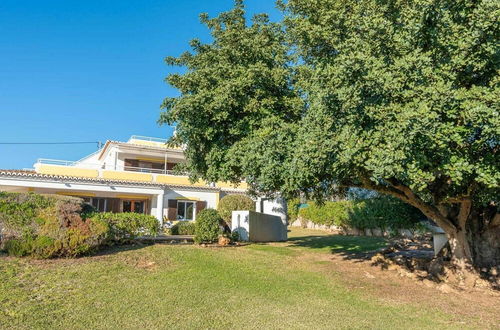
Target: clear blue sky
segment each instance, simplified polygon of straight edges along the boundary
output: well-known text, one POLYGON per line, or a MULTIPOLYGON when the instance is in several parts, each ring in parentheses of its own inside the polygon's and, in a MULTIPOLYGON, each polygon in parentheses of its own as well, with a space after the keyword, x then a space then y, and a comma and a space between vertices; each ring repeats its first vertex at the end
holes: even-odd
MULTIPOLYGON (((177 55, 188 49, 188 41, 195 37, 208 41, 209 34, 198 18, 201 11, 213 16, 232 7, 233 0, 60 0, 0 0, 0 142, 44 142, 126 140, 131 134, 161 137, 169 137, 173 130, 169 127, 156 125, 160 106, 164 97, 177 95, 163 80, 170 70, 176 70, 164 65, 163 58, 168 55, 177 55)), ((0 169, 30 168, 37 158, 76 160, 96 150, 96 145, 30 146, 12 146, 0 145, 0 169)), ((280 17, 273 0, 246 0, 247 14, 268 12, 273 20, 280 17)))

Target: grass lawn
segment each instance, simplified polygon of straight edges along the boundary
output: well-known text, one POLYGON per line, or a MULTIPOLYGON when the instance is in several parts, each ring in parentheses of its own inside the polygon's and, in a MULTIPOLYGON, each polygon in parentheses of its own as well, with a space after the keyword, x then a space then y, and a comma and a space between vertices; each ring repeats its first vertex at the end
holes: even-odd
MULTIPOLYGON (((256 328, 368 328, 372 329, 401 328, 463 328, 463 324, 455 323, 452 315, 416 304, 400 304, 368 295, 361 290, 353 290, 344 285, 341 273, 324 269, 324 260, 320 262, 315 256, 328 252, 351 253, 380 247, 385 243, 380 239, 327 236, 319 231, 292 230, 290 243, 264 245, 260 244, 229 248, 207 248, 185 245, 155 245, 117 248, 99 256, 75 259, 40 261, 0 256, 0 328, 110 329, 169 328, 256 328)), ((473 320, 471 326, 481 326, 473 320)))

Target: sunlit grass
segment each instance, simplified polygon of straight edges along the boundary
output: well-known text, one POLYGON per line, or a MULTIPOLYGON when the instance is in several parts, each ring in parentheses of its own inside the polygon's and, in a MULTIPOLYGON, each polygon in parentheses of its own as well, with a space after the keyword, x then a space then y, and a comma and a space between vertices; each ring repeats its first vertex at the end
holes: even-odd
MULTIPOLYGON (((398 328, 451 328, 449 315, 415 305, 400 305, 365 296, 360 292, 349 290, 331 273, 326 274, 318 270, 324 264, 307 257, 310 252, 328 250, 324 244, 334 241, 334 250, 342 246, 342 242, 325 236, 321 247, 288 247, 284 244, 272 245, 259 244, 230 248, 204 248, 196 246, 184 246, 156 245, 137 248, 119 248, 103 256, 42 262, 23 259, 0 257, 0 328, 111 329, 146 329, 169 328, 198 329, 219 328, 281 329, 302 328, 369 328, 373 329, 398 328)), ((349 249, 361 250, 373 246, 369 244, 349 242, 349 249)), ((295 237, 301 233, 291 233, 295 237)))

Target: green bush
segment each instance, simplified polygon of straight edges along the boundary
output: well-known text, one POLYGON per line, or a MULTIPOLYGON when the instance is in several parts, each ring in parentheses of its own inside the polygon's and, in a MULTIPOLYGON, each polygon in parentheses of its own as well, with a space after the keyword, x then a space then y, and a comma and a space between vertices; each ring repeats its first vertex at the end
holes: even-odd
POLYGON ((296 221, 299 214, 299 211, 300 201, 298 198, 294 198, 287 201, 287 209, 288 219, 289 223, 292 223, 296 221))
POLYGON ((0 196, 0 227, 2 227, 3 248, 11 255, 18 256, 32 256, 36 258, 71 257, 87 254, 97 249, 106 243, 119 242, 137 237, 139 235, 156 235, 159 231, 159 223, 153 216, 131 213, 114 214, 110 213, 94 213, 84 204, 82 199, 55 195, 38 195, 33 193, 23 194, 2 192, 0 196))
POLYGON ((250 197, 243 195, 227 195, 220 200, 217 207, 217 210, 219 214, 230 228, 231 222, 232 211, 244 210, 255 211, 255 203, 250 197))
POLYGON ((298 213, 302 218, 309 220, 316 224, 331 226, 333 225, 341 227, 345 227, 349 214, 349 210, 351 206, 351 202, 347 201, 339 201, 337 202, 325 202, 324 204, 320 205, 314 202, 308 202, 308 207, 301 208, 298 213))
POLYGON ((357 228, 361 230, 379 228, 383 231, 388 231, 392 234, 396 234, 401 229, 406 229, 413 231, 418 229, 420 222, 425 216, 417 209, 408 204, 401 201, 393 197, 381 195, 373 198, 355 201, 350 211, 350 215, 348 221, 348 225, 353 228, 357 228))
POLYGON ((397 199, 390 196, 378 196, 373 198, 353 201, 326 202, 321 205, 312 202, 308 202, 308 207, 302 208, 298 212, 299 216, 316 224, 331 226, 333 225, 345 228, 355 228, 360 230, 371 229, 380 229, 384 232, 388 231, 392 235, 397 234, 400 229, 406 229, 413 232, 421 229, 420 220, 426 217, 419 210, 397 199))
POLYGON ((14 238, 6 241, 4 245, 4 249, 8 254, 12 256, 21 257, 26 256, 30 254, 32 250, 32 241, 30 240, 25 239, 21 238, 14 238))
POLYGON ((156 236, 160 231, 160 225, 158 221, 154 216, 136 213, 95 213, 89 218, 91 219, 105 223, 109 226, 109 230, 107 238, 109 242, 125 242, 136 238, 139 236, 147 235, 156 236))
POLYGON ((233 231, 230 236, 231 241, 234 242, 238 242, 240 240, 240 236, 238 231, 233 231))
POLYGON ((170 233, 173 235, 195 235, 195 233, 196 227, 194 222, 182 221, 181 221, 177 223, 170 229, 170 233))
POLYGON ((223 220, 217 211, 213 209, 205 209, 200 212, 197 216, 195 224, 195 237, 194 239, 196 243, 212 243, 218 240, 219 235, 222 234, 222 230, 221 225, 223 222, 223 220))

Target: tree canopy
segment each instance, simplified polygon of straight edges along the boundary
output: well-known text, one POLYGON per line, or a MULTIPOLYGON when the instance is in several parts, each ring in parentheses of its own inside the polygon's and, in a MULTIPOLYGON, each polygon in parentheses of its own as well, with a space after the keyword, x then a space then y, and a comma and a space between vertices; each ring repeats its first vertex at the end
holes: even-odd
POLYGON ((395 196, 418 208, 447 231, 455 255, 478 265, 500 264, 500 217, 498 213, 498 198, 500 194, 499 38, 500 32, 500 5, 499 1, 373 0, 290 0, 280 4, 283 14, 283 22, 273 23, 261 14, 246 22, 242 1, 237 1, 234 9, 211 19, 202 14, 202 20, 212 32, 213 41, 207 45, 195 40, 191 43, 192 51, 175 58, 167 57, 167 63, 187 67, 187 73, 168 76, 167 81, 180 91, 180 97, 165 99, 160 122, 177 123, 176 142, 185 144, 191 173, 209 180, 247 180, 255 192, 263 194, 278 192, 288 196, 301 192, 321 200, 339 186, 363 187, 395 196))

